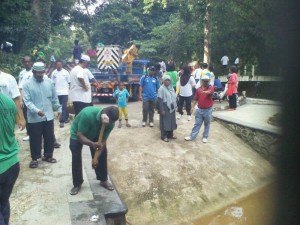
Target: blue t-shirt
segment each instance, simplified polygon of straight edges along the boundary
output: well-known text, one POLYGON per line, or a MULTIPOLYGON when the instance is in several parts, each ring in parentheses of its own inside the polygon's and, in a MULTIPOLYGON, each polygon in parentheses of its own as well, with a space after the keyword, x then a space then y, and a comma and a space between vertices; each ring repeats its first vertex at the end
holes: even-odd
POLYGON ((142 93, 143 100, 155 100, 157 97, 157 90, 158 90, 160 86, 159 81, 157 78, 146 75, 145 77, 145 75, 141 77, 140 81, 140 85, 143 89, 143 95, 142 93))
POLYGON ((220 80, 219 79, 215 79, 214 82, 214 87, 215 85, 218 89, 222 89, 222 85, 220 80))
POLYGON ((118 89, 113 93, 113 97, 117 99, 118 99, 118 107, 125 108, 123 107, 127 107, 127 103, 126 99, 130 96, 129 91, 128 93, 127 89, 123 89, 122 91, 118 89))

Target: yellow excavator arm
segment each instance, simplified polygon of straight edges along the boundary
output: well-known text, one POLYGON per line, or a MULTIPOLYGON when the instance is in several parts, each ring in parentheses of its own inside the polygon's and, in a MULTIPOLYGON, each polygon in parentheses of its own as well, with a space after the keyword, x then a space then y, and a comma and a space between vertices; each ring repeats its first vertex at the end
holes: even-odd
POLYGON ((125 63, 126 63, 126 73, 128 74, 132 74, 132 63, 134 59, 138 56, 138 49, 134 43, 130 48, 124 50, 124 52, 122 56, 122 62, 125 63))

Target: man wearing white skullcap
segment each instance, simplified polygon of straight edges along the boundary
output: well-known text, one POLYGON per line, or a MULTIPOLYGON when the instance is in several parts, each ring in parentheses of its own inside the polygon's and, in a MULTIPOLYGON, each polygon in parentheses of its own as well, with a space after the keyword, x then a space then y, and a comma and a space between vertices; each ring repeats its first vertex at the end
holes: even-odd
POLYGON ((88 67, 90 61, 90 57, 87 55, 82 55, 78 65, 77 65, 71 70, 70 75, 70 88, 69 97, 70 99, 73 103, 74 110, 76 115, 84 108, 92 105, 91 86, 89 80, 93 80, 96 84, 97 82, 91 72, 89 71, 87 67, 88 67))
POLYGON ((53 108, 57 110, 60 116, 62 109, 56 94, 55 88, 51 79, 45 76, 45 64, 41 62, 37 62, 33 64, 32 71, 33 75, 23 86, 23 98, 24 102, 28 109, 27 114, 30 142, 30 148, 32 161, 30 163, 29 168, 38 168, 38 160, 40 157, 44 161, 51 163, 56 163, 56 159, 53 158, 54 142, 54 115, 53 108), (44 151, 43 156, 41 155, 42 137, 44 140, 44 151))

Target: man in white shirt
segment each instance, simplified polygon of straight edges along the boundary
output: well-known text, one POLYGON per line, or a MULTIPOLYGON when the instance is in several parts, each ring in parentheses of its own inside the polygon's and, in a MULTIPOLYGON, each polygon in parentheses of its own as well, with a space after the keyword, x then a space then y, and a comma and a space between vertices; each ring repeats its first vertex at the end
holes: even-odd
POLYGON ((229 60, 228 55, 227 57, 226 55, 221 58, 221 63, 223 67, 223 68, 225 74, 225 71, 228 65, 229 60))
POLYGON ((91 58, 87 55, 82 55, 78 65, 73 68, 70 73, 70 90, 69 95, 70 99, 73 103, 75 114, 76 115, 84 108, 88 106, 92 106, 92 100, 90 80, 92 80, 97 83, 97 82, 92 74, 87 68, 89 64, 91 58))
POLYGON ((19 80, 18 84, 21 96, 21 106, 23 110, 24 117, 26 121, 26 124, 27 136, 23 138, 23 141, 29 141, 28 129, 27 120, 27 108, 23 101, 22 97, 22 93, 23 85, 33 76, 32 69, 33 61, 31 56, 24 56, 23 60, 22 61, 24 68, 19 74, 19 80))
POLYGON ((18 124, 21 130, 22 130, 25 128, 26 124, 22 110, 21 103, 21 99, 20 94, 17 83, 15 79, 12 75, 0 71, 0 93, 1 93, 10 97, 14 102, 17 108, 17 118, 18 124))
POLYGON ((63 63, 61 60, 57 60, 55 64, 56 68, 52 73, 51 78, 55 86, 56 93, 58 97, 59 101, 62 106, 62 113, 60 119, 59 118, 60 124, 60 128, 64 127, 64 123, 68 122, 68 118, 67 105, 69 92, 70 80, 70 75, 68 71, 63 68, 63 63))

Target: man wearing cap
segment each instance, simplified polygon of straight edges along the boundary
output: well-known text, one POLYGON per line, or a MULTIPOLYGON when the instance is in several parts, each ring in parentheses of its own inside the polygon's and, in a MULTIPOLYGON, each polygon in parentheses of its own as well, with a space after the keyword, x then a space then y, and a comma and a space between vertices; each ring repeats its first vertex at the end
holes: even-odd
POLYGON ((153 127, 154 110, 155 108, 157 96, 157 92, 160 86, 159 80, 155 77, 154 76, 155 72, 155 68, 154 66, 150 66, 147 74, 141 77, 140 82, 139 98, 143 101, 143 117, 142 126, 145 127, 147 122, 148 116, 149 114, 149 123, 150 127, 153 127))
POLYGON ((86 107, 92 105, 91 86, 89 80, 94 80, 92 81, 97 82, 92 74, 87 68, 89 64, 91 58, 87 55, 82 55, 78 65, 73 68, 70 73, 70 88, 69 97, 73 104, 75 115, 78 115, 81 110, 86 107))
POLYGON ((24 102, 28 109, 27 114, 29 132, 30 140, 30 148, 32 161, 30 163, 29 168, 38 168, 38 163, 37 159, 41 158, 41 154, 42 138, 44 139, 44 152, 42 160, 51 163, 56 163, 56 159, 53 158, 54 142, 54 117, 53 108, 57 110, 60 117, 62 109, 56 94, 55 88, 52 81, 45 74, 45 64, 41 62, 37 62, 33 64, 32 71, 33 75, 23 86, 23 98, 24 102))
POLYGON ((95 171, 97 180, 100 180, 100 185, 105 188, 109 190, 114 190, 113 186, 108 182, 107 169, 107 153, 106 142, 110 134, 114 127, 115 121, 117 121, 119 117, 118 108, 114 106, 111 106, 104 109, 90 106, 83 109, 75 118, 73 122, 71 127, 70 142, 70 149, 72 153, 72 169, 73 187, 70 192, 71 195, 76 195, 79 191, 83 182, 82 167, 82 151, 83 145, 89 145, 92 157, 94 157, 95 153, 97 150, 101 151, 98 161, 99 163, 95 167, 95 171), (105 125, 105 128, 102 140, 100 144, 97 142, 102 125, 105 125))
POLYGON ((194 126, 190 135, 186 137, 185 138, 186 141, 190 141, 195 140, 204 121, 204 130, 202 140, 203 143, 206 143, 208 138, 210 125, 212 114, 213 99, 214 87, 209 85, 209 83, 210 79, 208 75, 205 75, 201 77, 201 86, 197 89, 194 97, 194 101, 192 109, 193 110, 197 103, 197 108, 195 114, 195 122, 194 126))

